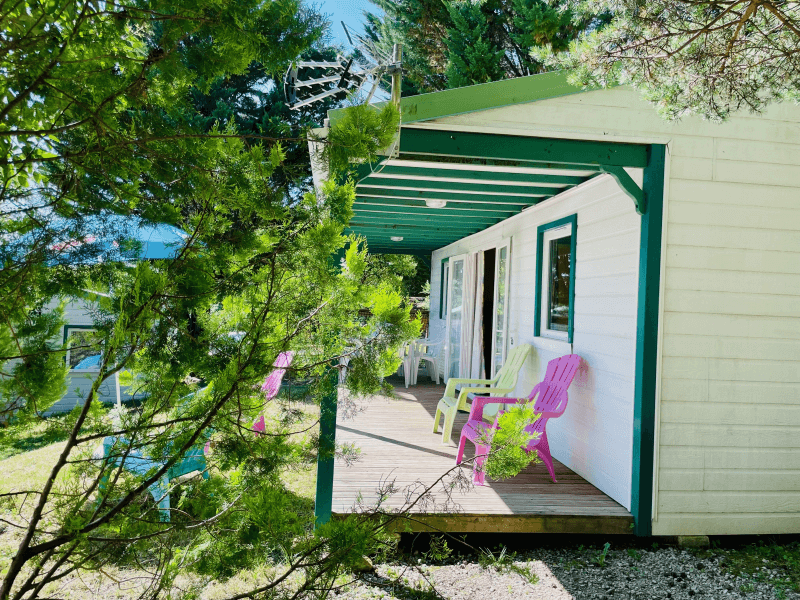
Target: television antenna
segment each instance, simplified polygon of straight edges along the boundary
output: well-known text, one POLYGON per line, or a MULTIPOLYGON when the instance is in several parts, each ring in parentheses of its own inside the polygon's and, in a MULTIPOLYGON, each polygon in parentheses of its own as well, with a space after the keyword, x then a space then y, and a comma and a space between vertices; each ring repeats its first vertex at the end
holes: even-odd
POLYGON ((399 108, 402 67, 402 50, 398 43, 394 45, 391 57, 380 49, 374 41, 349 31, 346 25, 342 22, 348 40, 359 52, 358 58, 346 59, 339 55, 335 61, 300 61, 289 66, 284 83, 284 93, 290 109, 298 109, 332 96, 337 99, 343 99, 349 94, 358 94, 368 83, 370 87, 365 103, 369 104, 385 76, 391 76, 391 100, 399 108))

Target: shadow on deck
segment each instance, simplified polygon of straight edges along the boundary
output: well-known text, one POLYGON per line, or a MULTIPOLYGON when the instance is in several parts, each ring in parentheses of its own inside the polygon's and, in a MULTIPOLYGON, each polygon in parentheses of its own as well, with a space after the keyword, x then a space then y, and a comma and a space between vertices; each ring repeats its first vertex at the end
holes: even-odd
MULTIPOLYGON (((387 508, 399 508, 405 504, 407 491, 430 485, 455 466, 458 435, 467 418, 465 413, 458 413, 449 445, 441 445, 441 434, 432 434, 432 428, 436 405, 444 390, 420 375, 420 385, 405 388, 401 380, 392 378, 397 399, 374 395, 354 418, 337 420, 336 443, 352 443, 361 450, 360 459, 349 467, 337 461, 334 474, 333 495, 333 516, 365 511, 376 504, 378 490, 382 484, 393 481, 397 491, 383 505, 387 508)), ((530 465, 515 478, 462 492, 455 489, 449 496, 439 483, 432 492, 432 504, 414 506, 409 523, 413 531, 442 530, 452 532, 494 532, 630 534, 633 518, 626 509, 555 459, 556 483, 552 482, 543 464, 530 465)), ((471 466, 459 467, 464 477, 471 481, 471 466)), ((472 448, 467 444, 467 457, 471 457, 472 448)))

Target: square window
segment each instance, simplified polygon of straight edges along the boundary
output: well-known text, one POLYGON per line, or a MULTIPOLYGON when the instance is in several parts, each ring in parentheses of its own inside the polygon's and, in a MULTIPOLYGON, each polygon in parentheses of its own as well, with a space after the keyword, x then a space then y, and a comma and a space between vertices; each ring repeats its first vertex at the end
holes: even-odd
POLYGON ((538 227, 537 283, 535 335, 572 342, 575 274, 575 256, 577 225, 577 215, 538 227))

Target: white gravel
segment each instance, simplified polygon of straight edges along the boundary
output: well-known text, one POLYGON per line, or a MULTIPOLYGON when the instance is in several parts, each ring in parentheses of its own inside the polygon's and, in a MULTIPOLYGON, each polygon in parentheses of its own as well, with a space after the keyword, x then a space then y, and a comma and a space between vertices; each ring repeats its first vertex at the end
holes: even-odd
POLYGON ((800 600, 800 595, 789 591, 782 596, 771 583, 777 579, 780 573, 764 571, 759 578, 732 576, 723 572, 720 563, 724 558, 723 553, 707 559, 699 559, 689 551, 676 548, 609 550, 603 568, 594 563, 599 549, 558 548, 527 551, 516 556, 513 563, 518 569, 483 567, 476 562, 461 560, 440 565, 410 564, 377 565, 374 572, 364 575, 361 582, 333 596, 342 600, 392 599, 432 600, 437 597, 449 600, 516 600, 522 598, 536 600, 655 600, 659 599, 692 600, 740 599, 755 600, 800 600), (538 577, 538 582, 532 583, 520 570, 531 572, 538 577), (438 594, 432 594, 429 582, 433 584, 438 594))

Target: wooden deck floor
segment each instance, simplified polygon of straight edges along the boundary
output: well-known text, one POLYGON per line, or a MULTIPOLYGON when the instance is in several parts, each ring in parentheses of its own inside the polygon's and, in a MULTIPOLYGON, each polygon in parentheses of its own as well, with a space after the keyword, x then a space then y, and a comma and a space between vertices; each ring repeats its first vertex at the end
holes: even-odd
MULTIPOLYGON (((403 506, 409 489, 432 484, 455 465, 456 442, 467 415, 460 412, 456 419, 451 443, 447 446, 441 444, 441 434, 432 434, 432 428, 436 405, 444 390, 444 386, 435 386, 420 374, 420 385, 405 388, 399 380, 392 381, 398 398, 372 397, 355 417, 345 418, 339 414, 336 433, 337 443, 353 443, 362 451, 359 460, 348 467, 338 460, 335 467, 333 491, 333 513, 337 516, 367 510, 375 504, 380 484, 393 481, 397 491, 383 505, 394 508, 403 506)), ((630 534, 633 518, 626 509, 559 462, 555 461, 557 483, 551 482, 544 464, 532 465, 514 479, 450 493, 451 502, 439 484, 432 493, 433 506, 415 505, 411 527, 415 530, 439 529, 454 532, 521 532, 630 534)), ((471 466, 457 469, 471 480, 471 466)), ((471 456, 472 448, 467 444, 467 456, 471 456)))

